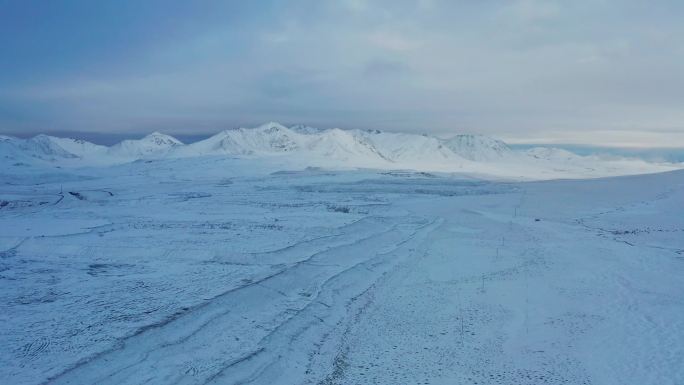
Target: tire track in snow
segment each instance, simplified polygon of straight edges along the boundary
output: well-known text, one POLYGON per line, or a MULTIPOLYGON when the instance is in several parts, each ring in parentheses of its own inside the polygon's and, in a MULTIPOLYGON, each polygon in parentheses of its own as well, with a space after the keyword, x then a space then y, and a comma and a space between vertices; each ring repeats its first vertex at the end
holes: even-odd
MULTIPOLYGON (((306 249, 306 245, 315 244, 321 241, 321 237, 310 240, 299 242, 283 248, 283 251, 294 252, 308 252, 304 258, 289 264, 283 264, 283 268, 276 271, 257 280, 251 281, 248 280, 244 285, 237 286, 206 300, 202 303, 196 306, 184 309, 175 313, 170 317, 158 322, 144 326, 136 330, 130 335, 116 342, 113 347, 92 356, 84 358, 75 363, 72 367, 66 369, 57 375, 43 381, 42 384, 46 384, 51 383, 68 373, 101 358, 102 357, 125 348, 125 342, 151 330, 161 328, 183 317, 192 317, 193 313, 202 309, 212 304, 212 302, 232 293, 249 287, 253 285, 258 285, 267 280, 284 273, 301 263, 305 263, 314 258, 319 254, 327 252, 335 248, 352 245, 364 240, 369 239, 383 232, 382 231, 354 239, 350 242, 346 239, 352 234, 357 235, 352 231, 345 231, 332 236, 340 238, 340 242, 332 247, 327 247, 321 250, 314 248, 315 251, 307 250, 298 250, 300 247, 306 249)), ((363 221, 377 221, 382 218, 371 216, 367 216, 342 227, 341 229, 346 229, 361 225, 363 221)), ((267 252, 254 255, 260 255, 275 254, 275 252, 267 252)), ((25 239, 12 249, 17 249, 25 239)), ((226 315, 221 313, 216 316, 226 315)))
POLYGON ((315 376, 312 372, 312 358, 320 353, 320 346, 324 343, 338 345, 352 324, 357 321, 360 314, 368 303, 361 303, 382 277, 411 256, 414 250, 407 246, 421 241, 443 222, 439 220, 434 220, 419 227, 403 240, 395 244, 392 248, 360 262, 330 277, 322 286, 316 298, 289 320, 264 338, 262 342, 267 348, 253 354, 248 359, 228 366, 207 381, 206 384, 218 384, 281 383, 284 379, 286 383, 298 383, 311 382, 315 376), (290 357, 298 355, 308 355, 309 362, 305 365, 290 357), (329 296, 329 304, 317 300, 324 295, 329 296), (406 253, 396 256, 400 249, 408 249, 406 253), (388 265, 381 269, 374 269, 383 264, 388 265), (283 376, 283 371, 287 371, 287 376, 283 376), (295 380, 298 374, 301 381, 295 380), (240 369, 237 364, 244 364, 240 369), (227 373, 230 368, 234 373, 227 373))
MULTIPOLYGON (((395 225, 384 231, 370 235, 346 244, 319 251, 266 277, 229 291, 205 303, 160 324, 149 326, 123 341, 114 349, 96 356, 49 380, 48 383, 111 383, 142 382, 143 378, 150 382, 166 383, 173 382, 178 374, 185 375, 179 369, 180 364, 173 359, 190 353, 183 346, 193 341, 195 348, 203 344, 215 345, 218 339, 227 345, 218 348, 221 352, 220 359, 213 353, 197 353, 209 361, 209 368, 217 368, 242 357, 237 352, 253 352, 259 341, 256 336, 273 329, 293 316, 287 313, 292 306, 301 306, 314 300, 297 294, 307 280, 320 281, 341 268, 328 266, 310 266, 305 262, 329 259, 340 259, 339 253, 347 252, 352 258, 363 258, 363 251, 372 250, 378 240, 388 242, 401 235, 395 225), (289 298, 262 287, 266 282, 296 282, 295 287, 288 287, 289 298), (270 312, 267 317, 263 317, 263 311, 270 312), (260 306, 268 308, 259 313, 260 306), (235 339, 227 341, 228 334, 235 339), (217 332, 222 338, 215 338, 217 332), (157 366, 166 366, 163 370, 157 366), (246 337, 242 334, 251 334, 246 337)), ((194 377, 198 381, 202 376, 194 377)))

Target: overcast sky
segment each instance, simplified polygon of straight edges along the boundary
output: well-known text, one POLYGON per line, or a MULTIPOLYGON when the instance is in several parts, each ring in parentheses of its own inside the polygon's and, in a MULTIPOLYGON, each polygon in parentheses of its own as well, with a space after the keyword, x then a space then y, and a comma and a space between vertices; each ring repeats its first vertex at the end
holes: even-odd
POLYGON ((29 134, 34 132, 83 131, 114 133, 140 133, 158 130, 173 134, 202 134, 237 126, 252 126, 270 120, 323 127, 368 128, 447 135, 460 132, 484 133, 513 142, 557 142, 605 145, 684 146, 684 1, 632 0, 515 1, 399 0, 180 1, 0 0, 0 132, 29 134))

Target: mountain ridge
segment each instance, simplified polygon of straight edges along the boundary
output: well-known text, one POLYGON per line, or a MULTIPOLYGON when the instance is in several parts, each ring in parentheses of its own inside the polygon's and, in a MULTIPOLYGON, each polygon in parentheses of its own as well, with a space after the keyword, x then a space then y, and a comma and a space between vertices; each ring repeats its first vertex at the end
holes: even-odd
POLYGON ((269 122, 253 128, 240 127, 224 130, 204 139, 186 144, 172 136, 156 131, 139 139, 127 139, 108 147, 78 139, 60 138, 42 134, 26 139, 0 136, 0 153, 6 160, 26 163, 36 160, 46 163, 62 163, 66 165, 111 164, 124 163, 142 159, 186 158, 202 156, 221 156, 255 158, 281 158, 284 165, 393 169, 412 169, 424 171, 475 172, 490 175, 594 175, 619 175, 670 170, 683 166, 650 163, 635 159, 602 160, 594 156, 581 156, 565 150, 550 148, 535 148, 524 150, 514 150, 502 141, 488 136, 475 134, 458 134, 445 138, 424 134, 399 133, 388 131, 332 128, 322 129, 301 125, 288 127, 276 122, 269 122))

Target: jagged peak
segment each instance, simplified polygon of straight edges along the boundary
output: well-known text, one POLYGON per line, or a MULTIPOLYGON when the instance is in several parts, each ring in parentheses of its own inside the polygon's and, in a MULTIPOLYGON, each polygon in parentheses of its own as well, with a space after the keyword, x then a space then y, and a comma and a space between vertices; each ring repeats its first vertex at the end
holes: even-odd
POLYGON ((326 131, 326 129, 323 129, 310 126, 302 124, 297 124, 289 127, 289 131, 290 130, 297 133, 306 135, 317 134, 326 131))

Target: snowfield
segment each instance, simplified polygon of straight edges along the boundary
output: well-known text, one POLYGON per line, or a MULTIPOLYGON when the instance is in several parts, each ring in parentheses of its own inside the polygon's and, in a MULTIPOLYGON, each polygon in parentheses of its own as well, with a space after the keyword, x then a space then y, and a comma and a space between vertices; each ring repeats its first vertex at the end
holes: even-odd
POLYGON ((490 138, 462 137, 448 139, 377 132, 287 128, 272 124, 258 128, 227 131, 201 142, 185 144, 159 133, 112 147, 43 136, 30 139, 0 138, 0 382, 8 384, 510 384, 683 385, 684 381, 684 173, 677 165, 652 164, 636 160, 606 161, 548 149, 519 153, 490 138), (595 177, 670 170, 662 173, 603 178, 595 177), (559 177, 595 179, 539 180, 559 177))

